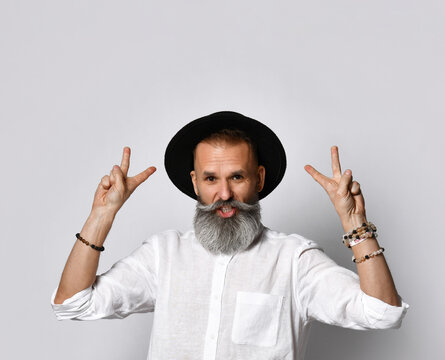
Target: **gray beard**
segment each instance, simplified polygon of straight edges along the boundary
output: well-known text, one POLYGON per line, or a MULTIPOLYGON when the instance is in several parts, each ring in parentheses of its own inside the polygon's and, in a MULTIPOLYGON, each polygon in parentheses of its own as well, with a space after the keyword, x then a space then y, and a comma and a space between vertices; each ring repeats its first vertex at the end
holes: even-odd
POLYGON ((204 205, 198 197, 194 220, 194 227, 196 237, 203 247, 213 254, 217 255, 222 254, 230 255, 242 251, 246 250, 249 246, 262 231, 263 227, 261 223, 261 208, 257 199, 251 204, 242 203, 235 200, 224 201, 220 200, 210 205, 204 205), (229 218, 223 218, 216 214, 216 209, 223 205, 228 205, 237 208, 237 213, 233 216, 229 218))

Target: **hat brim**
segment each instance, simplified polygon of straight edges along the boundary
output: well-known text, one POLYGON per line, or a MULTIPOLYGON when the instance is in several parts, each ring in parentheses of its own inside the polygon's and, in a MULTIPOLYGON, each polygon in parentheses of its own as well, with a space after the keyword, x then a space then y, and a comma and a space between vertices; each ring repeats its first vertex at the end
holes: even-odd
POLYGON ((286 156, 285 151, 280 141, 274 132, 265 125, 258 121, 250 118, 238 113, 229 111, 221 111, 195 120, 189 123, 176 133, 169 143, 166 150, 165 155, 164 162, 167 173, 170 179, 179 190, 194 199, 197 199, 191 179, 190 173, 194 168, 193 151, 197 144, 213 133, 223 129, 237 129, 243 131, 257 144, 258 156, 258 163, 265 167, 266 171, 264 187, 259 194, 259 199, 263 199, 273 191, 281 181, 284 175, 286 168, 286 156))

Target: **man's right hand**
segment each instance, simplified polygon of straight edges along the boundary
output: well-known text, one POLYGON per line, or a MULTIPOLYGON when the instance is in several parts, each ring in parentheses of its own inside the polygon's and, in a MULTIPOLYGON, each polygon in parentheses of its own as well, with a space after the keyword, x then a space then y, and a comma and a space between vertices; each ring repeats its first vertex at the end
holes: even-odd
MULTIPOLYGON (((127 177, 130 158, 130 148, 125 147, 123 153, 122 161, 120 166, 114 166, 109 175, 103 177, 95 193, 92 211, 80 233, 82 237, 91 243, 99 247, 103 244, 112 225, 114 217, 120 208, 136 188, 150 176, 156 169, 152 166, 133 177, 127 177)), ((57 292, 54 301, 55 304, 60 304, 78 292, 91 286, 95 281, 100 252, 97 251, 79 241, 75 241, 73 248, 65 266, 57 292)))
POLYGON ((109 175, 105 175, 101 180, 95 193, 92 210, 93 212, 98 211, 102 213, 112 214, 113 218, 121 207, 137 187, 151 176, 156 171, 156 167, 150 167, 138 174, 132 177, 127 177, 130 161, 130 154, 131 152, 129 147, 124 147, 122 159, 120 166, 114 165, 109 175))

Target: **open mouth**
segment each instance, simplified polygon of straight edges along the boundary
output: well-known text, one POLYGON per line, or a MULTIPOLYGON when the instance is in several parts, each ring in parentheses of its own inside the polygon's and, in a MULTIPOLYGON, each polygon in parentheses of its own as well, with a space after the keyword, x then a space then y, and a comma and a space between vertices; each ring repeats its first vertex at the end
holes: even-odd
POLYGON ((225 218, 229 218, 235 215, 236 211, 236 208, 231 206, 225 205, 216 210, 217 214, 222 217, 225 218))

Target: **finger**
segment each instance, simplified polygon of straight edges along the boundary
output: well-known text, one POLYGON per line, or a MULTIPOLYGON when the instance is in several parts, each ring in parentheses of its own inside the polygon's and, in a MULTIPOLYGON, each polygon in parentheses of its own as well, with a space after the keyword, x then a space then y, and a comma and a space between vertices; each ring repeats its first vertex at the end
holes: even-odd
POLYGON ((332 146, 331 149, 331 159, 332 165, 333 177, 341 177, 341 167, 339 159, 339 155, 338 148, 337 146, 332 146))
POLYGON ((126 178, 128 172, 130 161, 130 157, 131 151, 129 147, 124 147, 123 152, 121 163, 120 167, 123 174, 126 178))
POLYGON ((124 176, 122 171, 120 167, 116 165, 114 165, 114 167, 112 169, 112 174, 110 175, 111 183, 115 185, 117 189, 119 189, 123 191, 125 189, 124 176))
POLYGON ((357 211, 364 213, 365 213, 365 201, 362 193, 360 184, 358 182, 354 181, 353 181, 351 185, 351 189, 350 190, 352 195, 353 195, 356 206, 357 211))
POLYGON ((356 206, 357 211, 361 212, 361 213, 365 214, 365 201, 362 193, 361 190, 359 194, 354 196, 354 198, 356 206))
POLYGON ((307 165, 303 168, 312 176, 312 178, 316 181, 326 190, 329 183, 329 178, 317 171, 316 169, 309 165, 307 165))
POLYGON ((350 191, 353 196, 359 195, 361 192, 360 185, 357 181, 353 181, 351 187, 350 191))
POLYGON ((344 174, 341 176, 338 189, 337 192, 338 195, 342 196, 346 196, 349 190, 351 182, 352 182, 352 173, 350 169, 346 170, 344 174))
POLYGON ((113 167, 110 171, 109 175, 110 185, 111 186, 113 186, 116 182, 115 173, 114 175, 113 169, 113 167))
POLYGON ((110 178, 108 175, 104 175, 106 176, 103 176, 100 183, 103 188, 107 190, 111 187, 110 178))
POLYGON ((132 177, 127 179, 127 184, 130 191, 132 192, 142 183, 146 180, 156 171, 156 167, 150 167, 138 174, 132 177))

